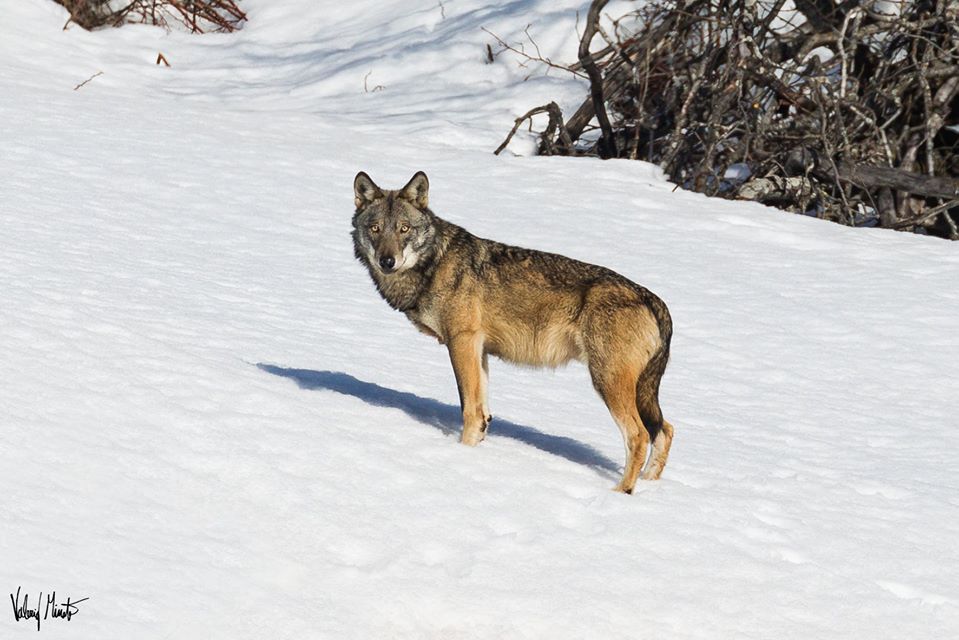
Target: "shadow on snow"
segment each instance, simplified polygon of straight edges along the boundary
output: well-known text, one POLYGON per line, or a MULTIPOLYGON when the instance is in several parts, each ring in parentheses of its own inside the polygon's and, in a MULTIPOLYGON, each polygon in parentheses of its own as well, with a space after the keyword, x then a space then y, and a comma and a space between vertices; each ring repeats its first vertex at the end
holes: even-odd
MULTIPOLYGON (((327 390, 355 397, 371 405, 399 409, 417 421, 438 429, 448 435, 459 431, 462 423, 460 407, 361 380, 342 372, 286 368, 259 362, 257 367, 265 372, 294 380, 301 388, 311 390, 327 390)), ((530 427, 495 418, 490 426, 490 435, 508 437, 548 453, 591 468, 605 476, 614 476, 621 471, 618 465, 591 446, 567 437, 547 434, 530 427)))

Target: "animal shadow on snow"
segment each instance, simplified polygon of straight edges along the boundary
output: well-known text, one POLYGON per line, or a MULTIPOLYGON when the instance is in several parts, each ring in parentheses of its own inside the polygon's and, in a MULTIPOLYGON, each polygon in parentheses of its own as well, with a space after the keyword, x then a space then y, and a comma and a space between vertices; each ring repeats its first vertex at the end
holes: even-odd
MULTIPOLYGON (((400 409, 415 420, 438 429, 446 435, 458 433, 462 424, 461 409, 457 406, 361 380, 342 372, 286 368, 259 362, 257 367, 265 372, 294 380, 300 388, 311 390, 327 390, 355 397, 371 405, 400 409)), ((604 476, 613 476, 621 471, 621 467, 592 447, 571 438, 544 433, 536 429, 494 417, 490 430, 490 435, 507 437, 568 460, 589 467, 604 476)))

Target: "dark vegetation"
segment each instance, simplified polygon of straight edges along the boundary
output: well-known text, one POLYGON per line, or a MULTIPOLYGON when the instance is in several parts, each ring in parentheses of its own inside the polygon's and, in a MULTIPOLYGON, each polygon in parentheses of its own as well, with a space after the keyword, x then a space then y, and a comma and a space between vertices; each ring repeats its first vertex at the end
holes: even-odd
POLYGON ((215 32, 231 32, 237 30, 246 19, 246 15, 237 5, 236 0, 54 0, 66 8, 71 17, 69 21, 89 30, 104 27, 135 23, 184 28, 194 33, 215 32))
POLYGON ((539 129, 539 153, 640 159, 656 163, 680 186, 715 196, 753 200, 850 225, 907 229, 959 240, 959 2, 943 0, 916 2, 878 1, 794 0, 796 11, 784 12, 785 0, 653 0, 627 15, 599 20, 608 0, 593 0, 585 20, 576 64, 560 65, 500 40, 501 48, 588 78, 590 91, 578 109, 566 118, 555 102, 535 108, 518 119, 498 154, 525 121, 539 129))

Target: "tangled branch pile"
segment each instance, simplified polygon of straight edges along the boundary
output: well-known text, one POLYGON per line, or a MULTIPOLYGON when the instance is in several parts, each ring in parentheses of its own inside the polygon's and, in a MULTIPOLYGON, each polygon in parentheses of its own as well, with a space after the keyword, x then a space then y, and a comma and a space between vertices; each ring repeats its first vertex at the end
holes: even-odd
POLYGON ((792 0, 796 10, 784 11, 785 0, 655 0, 612 22, 612 29, 603 29, 599 19, 606 0, 592 1, 576 64, 566 69, 588 75, 592 93, 566 122, 554 102, 520 117, 513 131, 537 113, 547 113, 550 121, 540 137, 539 153, 635 158, 660 164, 674 182, 706 194, 755 200, 849 224, 918 229, 959 240, 959 4, 953 0, 906 1, 902 0, 792 0), (597 34, 607 46, 592 54, 589 47, 597 34))
POLYGON ((194 33, 215 32, 231 32, 237 30, 246 19, 246 15, 237 5, 235 0, 54 0, 66 8, 71 16, 71 21, 88 30, 108 26, 119 26, 126 23, 142 23, 166 27, 181 26, 194 33))

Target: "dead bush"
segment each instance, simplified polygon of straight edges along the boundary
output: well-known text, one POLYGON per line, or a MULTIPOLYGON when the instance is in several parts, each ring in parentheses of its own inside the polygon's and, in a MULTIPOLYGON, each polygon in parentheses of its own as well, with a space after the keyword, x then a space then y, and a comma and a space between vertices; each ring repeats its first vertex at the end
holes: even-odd
POLYGON ((237 30, 246 19, 246 15, 233 0, 54 0, 67 9, 73 22, 88 30, 131 23, 139 23, 162 26, 168 28, 181 27, 194 33, 215 32, 231 32, 237 30))
POLYGON ((658 163, 676 184, 712 195, 755 200, 848 224, 918 230, 959 239, 959 2, 945 0, 907 1, 794 0, 795 10, 785 11, 786 0, 653 0, 625 16, 610 17, 612 28, 602 28, 600 17, 607 0, 593 0, 584 26, 578 61, 564 68, 590 78, 590 94, 567 120, 555 104, 534 109, 528 115, 547 114, 550 122, 540 137, 540 153, 633 158, 658 163), (597 35, 606 43, 593 47, 597 35))

